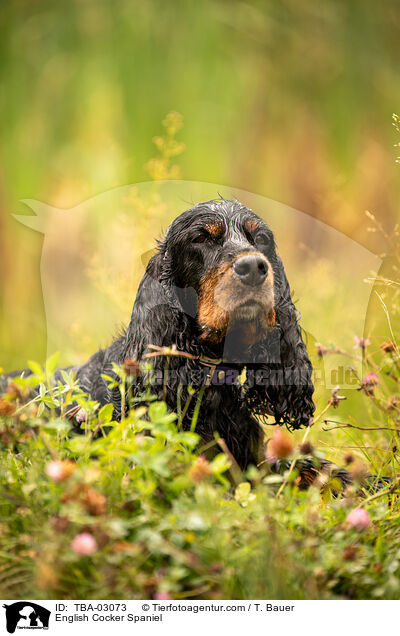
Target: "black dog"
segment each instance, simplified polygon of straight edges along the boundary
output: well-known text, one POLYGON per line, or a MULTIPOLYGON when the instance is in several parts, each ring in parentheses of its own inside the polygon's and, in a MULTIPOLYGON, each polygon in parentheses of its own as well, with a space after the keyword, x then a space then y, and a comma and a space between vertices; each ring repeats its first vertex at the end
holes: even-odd
POLYGON ((184 406, 190 398, 188 386, 198 391, 192 398, 183 421, 184 428, 191 428, 198 395, 204 385, 196 429, 205 443, 212 440, 216 431, 222 437, 241 468, 256 462, 260 441, 260 427, 254 416, 273 415, 277 424, 283 423, 293 429, 309 425, 314 411, 312 371, 282 262, 276 252, 273 234, 258 216, 238 202, 219 199, 197 205, 179 216, 171 225, 158 245, 158 251, 151 259, 139 288, 127 332, 106 349, 98 351, 87 363, 76 370, 81 387, 102 405, 112 402, 119 417, 121 416, 120 390, 110 390, 102 374, 112 375, 112 363, 124 364, 127 360, 140 362, 150 356, 154 369, 151 376, 137 376, 133 385, 134 396, 141 394, 149 383, 152 393, 164 398, 170 408, 177 411, 177 395, 184 406), (169 355, 166 373, 167 357, 154 351, 154 347, 167 347, 176 346, 178 355, 169 355), (246 368, 246 381, 239 382, 239 377, 246 368))
MULTIPOLYGON (((273 234, 258 216, 237 201, 218 199, 197 205, 183 213, 171 224, 148 265, 137 294, 129 326, 125 333, 106 349, 98 351, 87 363, 74 369, 81 388, 102 406, 111 402, 114 407, 114 417, 121 418, 123 407, 127 412, 128 404, 121 405, 120 387, 110 388, 110 382, 101 376, 105 374, 118 380, 113 364, 124 368, 130 396, 146 401, 149 393, 165 400, 171 410, 178 411, 184 429, 195 429, 205 443, 213 442, 216 434, 224 440, 228 450, 242 470, 264 459, 263 436, 259 420, 272 415, 276 424, 285 424, 290 430, 311 425, 315 407, 313 401, 312 367, 304 342, 282 262, 277 254, 273 234), (152 363, 151 370, 142 369, 146 360, 152 363)), ((321 470, 339 478, 344 489, 351 481, 349 473, 322 460, 315 467, 312 458, 296 462, 300 488, 308 488, 321 470)), ((366 489, 373 490, 388 486, 390 478, 369 476, 364 479, 366 489)), ((0 388, 6 389, 7 380, 22 373, 14 372, 0 378, 0 388)), ((273 470, 283 468, 277 463, 273 470)), ((54 378, 62 379, 58 371, 54 378)))

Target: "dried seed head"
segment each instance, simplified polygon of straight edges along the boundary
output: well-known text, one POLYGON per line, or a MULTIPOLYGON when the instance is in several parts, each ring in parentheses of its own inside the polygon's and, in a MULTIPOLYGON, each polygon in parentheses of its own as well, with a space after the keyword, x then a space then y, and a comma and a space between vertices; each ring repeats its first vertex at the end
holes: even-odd
POLYGON ((400 402, 400 401, 398 397, 399 396, 393 395, 388 400, 386 404, 386 409, 389 410, 393 410, 398 409, 400 402))
POLYGON ((292 453, 294 446, 292 439, 284 432, 280 429, 274 431, 273 435, 268 444, 268 455, 273 457, 281 459, 286 457, 292 453))
POLYGON ((322 358, 323 357, 328 353, 328 349, 321 344, 320 343, 316 343, 316 352, 318 356, 318 357, 322 358))
POLYGON ((140 365, 137 360, 133 359, 126 359, 123 364, 123 369, 126 375, 128 376, 132 376, 137 377, 141 375, 141 372, 140 365))
POLYGON ((312 444, 310 442, 306 441, 306 442, 300 444, 299 447, 300 452, 304 455, 309 455, 313 454, 314 450, 314 448, 312 444))
POLYGON ((343 560, 350 561, 351 561, 355 560, 357 553, 357 547, 351 544, 347 546, 344 548, 342 555, 343 560))
POLYGON ((340 401, 348 399, 344 396, 337 395, 340 389, 339 385, 338 384, 333 390, 332 388, 331 397, 328 401, 328 404, 334 408, 338 408, 340 404, 340 401))
POLYGON ((100 516, 106 512, 106 507, 107 501, 105 497, 101 494, 95 490, 89 487, 86 491, 85 495, 82 499, 82 502, 88 513, 94 516, 100 516))
POLYGON ((3 398, 0 398, 0 416, 8 417, 13 415, 15 411, 15 406, 9 401, 3 398))
POLYGON ((397 348, 395 344, 392 340, 388 340, 390 341, 383 342, 380 346, 381 350, 386 353, 391 353, 395 351, 396 351, 397 348))
POLYGON ((350 471, 349 471, 351 476, 354 481, 362 481, 368 474, 368 472, 365 466, 360 462, 355 462, 352 466, 350 471))
POLYGON ((347 465, 348 465, 354 462, 355 458, 354 457, 351 453, 349 453, 344 456, 344 460, 346 464, 347 465))

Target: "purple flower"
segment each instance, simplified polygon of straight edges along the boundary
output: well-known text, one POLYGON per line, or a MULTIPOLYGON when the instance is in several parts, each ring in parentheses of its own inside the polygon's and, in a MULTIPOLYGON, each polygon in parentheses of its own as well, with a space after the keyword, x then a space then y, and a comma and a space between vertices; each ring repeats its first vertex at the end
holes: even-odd
POLYGON ((359 390, 363 390, 367 395, 371 395, 374 393, 374 389, 377 384, 379 384, 379 379, 376 373, 375 373, 371 371, 362 379, 361 386, 360 384, 359 390))
POLYGON ((365 350, 367 346, 368 346, 372 343, 366 338, 359 338, 356 336, 354 336, 355 343, 354 348, 355 349, 360 348, 363 350, 365 350))

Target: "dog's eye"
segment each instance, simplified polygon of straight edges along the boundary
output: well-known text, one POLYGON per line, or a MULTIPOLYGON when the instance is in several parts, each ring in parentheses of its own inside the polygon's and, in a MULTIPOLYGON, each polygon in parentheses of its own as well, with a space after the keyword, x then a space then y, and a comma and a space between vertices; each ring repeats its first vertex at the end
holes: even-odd
POLYGON ((193 244, 194 243, 204 243, 206 239, 206 235, 202 233, 197 235, 192 239, 193 244))
POLYGON ((270 238, 267 234, 263 233, 260 233, 255 237, 256 244, 265 246, 270 244, 270 238))

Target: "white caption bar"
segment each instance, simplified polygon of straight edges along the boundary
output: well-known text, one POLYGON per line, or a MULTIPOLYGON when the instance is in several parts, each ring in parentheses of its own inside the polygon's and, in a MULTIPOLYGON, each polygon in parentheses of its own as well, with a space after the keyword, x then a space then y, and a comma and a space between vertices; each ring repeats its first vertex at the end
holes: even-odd
POLYGON ((18 636, 33 636, 32 631, 36 632, 35 636, 68 635, 86 635, 93 630, 100 636, 112 632, 115 636, 127 634, 141 634, 156 635, 172 633, 176 636, 183 634, 206 634, 205 629, 214 634, 224 634, 224 630, 229 630, 229 634, 248 634, 251 629, 256 634, 278 633, 284 636, 294 633, 298 636, 310 636, 310 630, 319 630, 326 636, 350 635, 354 629, 366 636, 375 636, 383 625, 397 624, 400 607, 400 601, 279 601, 275 600, 235 601, 172 601, 168 600, 128 601, 87 601, 83 600, 53 601, 27 601, 3 601, 0 610, 0 633, 18 636))

